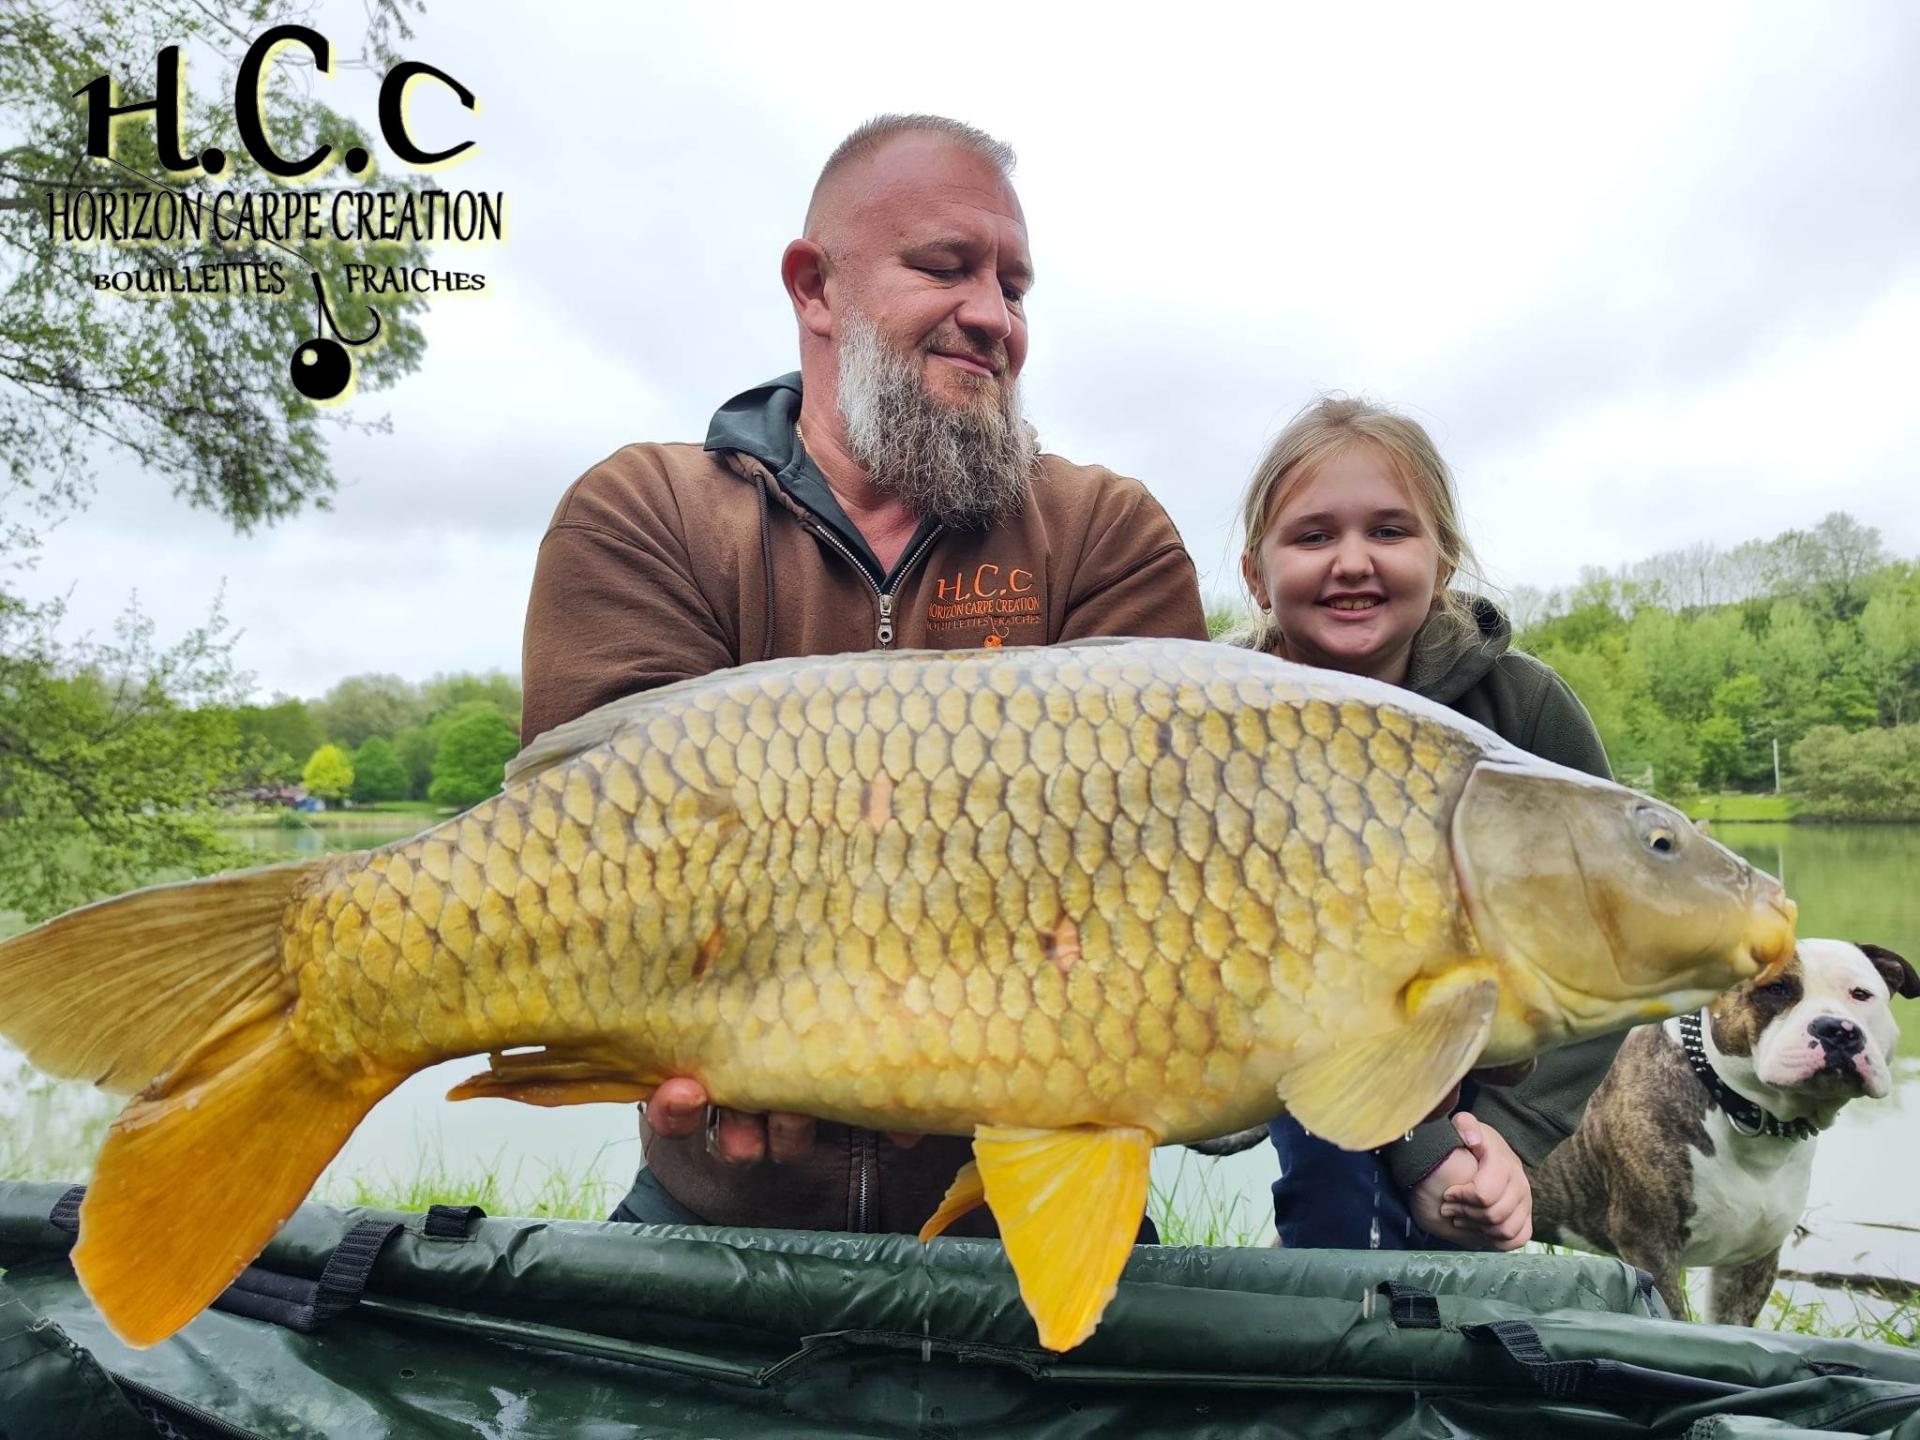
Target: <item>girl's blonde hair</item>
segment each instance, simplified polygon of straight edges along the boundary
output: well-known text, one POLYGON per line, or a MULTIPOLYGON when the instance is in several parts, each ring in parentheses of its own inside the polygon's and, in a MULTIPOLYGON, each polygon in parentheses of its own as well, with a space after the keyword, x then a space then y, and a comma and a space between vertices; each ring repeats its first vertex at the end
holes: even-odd
MULTIPOLYGON (((1370 445, 1387 459, 1416 508, 1432 526, 1439 563, 1433 608, 1474 627, 1473 595, 1485 588, 1481 572, 1461 525, 1453 475, 1424 428, 1414 420, 1379 405, 1337 394, 1325 396, 1302 410, 1277 437, 1253 473, 1241 504, 1244 558, 1258 570, 1260 544, 1270 519, 1292 491, 1315 475, 1324 463, 1357 447, 1370 445), (1470 589, 1455 589, 1455 581, 1465 578, 1470 589)), ((1256 649, 1279 653, 1281 638, 1271 610, 1255 610, 1250 633, 1237 638, 1256 649)))

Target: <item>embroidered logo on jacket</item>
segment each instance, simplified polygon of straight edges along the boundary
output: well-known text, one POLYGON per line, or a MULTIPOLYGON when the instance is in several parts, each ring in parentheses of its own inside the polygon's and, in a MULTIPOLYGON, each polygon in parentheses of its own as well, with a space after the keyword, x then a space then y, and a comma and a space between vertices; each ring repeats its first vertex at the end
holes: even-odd
POLYGON ((934 598, 926 609, 930 632, 987 632, 981 643, 994 646, 1014 638, 1013 632, 1016 627, 1039 626, 1043 623, 1042 606, 1036 591, 1036 575, 1030 568, 987 562, 937 578, 934 598))

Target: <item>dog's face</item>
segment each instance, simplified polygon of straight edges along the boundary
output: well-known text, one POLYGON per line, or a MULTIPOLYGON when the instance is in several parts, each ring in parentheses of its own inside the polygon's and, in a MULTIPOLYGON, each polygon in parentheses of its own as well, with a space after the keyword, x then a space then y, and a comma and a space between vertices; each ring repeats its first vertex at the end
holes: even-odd
POLYGON ((1892 996, 1920 997, 1920 975, 1904 958, 1881 947, 1827 939, 1800 940, 1795 956, 1782 971, 1763 985, 1750 980, 1720 996, 1710 1008, 1714 1046, 1722 1055, 1747 1058, 1759 1083, 1782 1090, 1795 1090, 1840 1100, 1858 1095, 1881 1099, 1892 1091, 1888 1060, 1898 1035, 1890 1004, 1892 996))

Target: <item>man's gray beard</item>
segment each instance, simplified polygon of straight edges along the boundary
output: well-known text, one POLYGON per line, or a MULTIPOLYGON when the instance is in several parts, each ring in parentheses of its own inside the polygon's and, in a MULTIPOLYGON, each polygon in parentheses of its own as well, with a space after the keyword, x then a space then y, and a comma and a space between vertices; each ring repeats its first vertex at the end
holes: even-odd
POLYGON ((982 528, 1019 511, 1038 460, 1034 437, 1022 414, 1016 383, 999 384, 997 405, 986 399, 965 408, 946 405, 927 393, 921 371, 910 360, 890 350, 870 320, 860 315, 844 316, 839 355, 839 407, 847 428, 849 454, 864 468, 872 485, 904 503, 914 514, 958 528, 982 528))

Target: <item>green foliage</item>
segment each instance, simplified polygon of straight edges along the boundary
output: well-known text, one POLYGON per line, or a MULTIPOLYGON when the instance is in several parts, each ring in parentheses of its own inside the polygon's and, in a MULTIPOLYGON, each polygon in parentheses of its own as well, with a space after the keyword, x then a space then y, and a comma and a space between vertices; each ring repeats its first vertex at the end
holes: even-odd
POLYGON ((308 759, 302 773, 302 783, 310 793, 324 799, 337 801, 346 798, 352 790, 355 778, 351 758, 345 750, 333 743, 319 747, 308 759))
POLYGON ((1738 822, 1763 822, 1780 823, 1792 820, 1796 812, 1796 802, 1792 796, 1781 794, 1722 793, 1697 796, 1686 805, 1686 813, 1691 820, 1738 822))
MULTIPOLYGON (((186 71, 182 137, 189 154, 216 143, 231 157, 225 174, 184 178, 161 171, 154 125, 125 123, 116 130, 115 155, 121 164, 193 195, 274 185, 249 159, 232 124, 233 73, 251 38, 295 9, 269 0, 152 0, 135 7, 109 0, 70 0, 66 4, 0 7, 0 111, 8 114, 8 147, 0 157, 0 467, 31 492, 70 499, 84 489, 97 442, 104 440, 137 458, 190 502, 220 512, 242 530, 291 514, 333 491, 324 427, 353 426, 347 409, 323 411, 292 386, 289 358, 314 324, 308 265, 317 266, 343 332, 361 335, 372 327, 367 297, 347 292, 344 264, 424 264, 421 245, 314 245, 298 263, 260 244, 64 246, 47 233, 48 192, 76 187, 151 192, 150 186, 120 166, 84 158, 85 111, 69 97, 103 72, 117 78, 124 100, 152 98, 158 50, 177 43, 192 60, 186 71), (95 296, 93 274, 257 259, 282 260, 293 304, 243 296, 228 301, 95 296)), ((311 73, 284 58, 268 69, 270 130, 285 154, 304 154, 322 140, 374 147, 362 128, 311 99, 311 73)), ((423 295, 381 296, 382 339, 356 354, 359 390, 383 389, 416 367, 426 344, 418 323, 423 295)), ((368 7, 370 49, 383 58, 414 0, 378 0, 368 7)), ((425 183, 404 174, 379 177, 384 189, 425 189, 425 183)))
POLYGON ((1243 601, 1213 597, 1206 600, 1204 614, 1208 637, 1215 640, 1245 623, 1248 619, 1247 604, 1243 601))
POLYGON ((433 779, 428 793, 434 802, 465 809, 479 803, 500 791, 505 763, 518 752, 519 742, 514 730, 491 705, 478 701, 446 726, 435 755, 433 779))
POLYGON ((232 713, 242 746, 242 773, 254 783, 284 783, 298 780, 301 760, 325 743, 326 735, 304 701, 281 697, 269 706, 241 705, 232 713))
POLYGON ((393 748, 408 777, 408 798, 425 800, 431 783, 433 761, 438 742, 438 733, 423 725, 406 728, 393 738, 393 748))
POLYGON ((495 670, 483 674, 459 673, 435 676, 421 687, 421 696, 428 716, 439 716, 471 702, 484 702, 494 707, 518 732, 522 707, 522 691, 519 677, 495 670))
POLYGON ((368 674, 349 677, 334 685, 312 708, 327 738, 352 750, 376 735, 391 739, 405 729, 424 720, 426 712, 416 686, 396 675, 368 674))
POLYGON ((1878 728, 1850 733, 1836 726, 1815 726, 1792 750, 1795 788, 1824 816, 1852 819, 1920 819, 1920 723, 1882 729, 1878 728))
MULTIPOLYGON (((1685 798, 1696 785, 1714 789, 1771 789, 1776 741, 1783 757, 1797 755, 1796 744, 1823 726, 1849 733, 1920 717, 1920 580, 1913 565, 1887 561, 1878 534, 1843 514, 1832 514, 1814 527, 1722 551, 1704 545, 1653 557, 1615 573, 1588 570, 1570 591, 1519 596, 1526 625, 1517 642, 1559 670, 1591 711, 1617 771, 1668 796, 1685 798)), ((1841 796, 1838 752, 1825 740, 1807 752, 1821 765, 1821 796, 1841 796)), ((1855 814, 1860 801, 1834 799, 1855 814)), ((1807 809, 1827 814, 1823 799, 1807 809)))
POLYGON ((212 796, 227 786, 240 743, 230 714, 221 706, 236 688, 221 616, 169 648, 156 646, 151 623, 131 608, 108 643, 60 641, 58 605, 27 606, 0 593, 0 909, 18 909, 31 921, 159 877, 201 874, 246 862, 212 826, 212 796))
MULTIPOLYGON (((39 529, 84 502, 100 455, 130 459, 244 532, 325 500, 335 486, 327 455, 328 427, 378 428, 344 408, 322 411, 293 388, 288 357, 313 332, 306 266, 287 263, 290 305, 259 298, 157 300, 97 294, 91 276, 118 270, 175 269, 276 256, 254 244, 63 246, 47 233, 50 196, 77 188, 150 191, 128 170, 83 159, 85 112, 71 96, 102 73, 117 78, 123 103, 152 97, 157 51, 175 43, 191 58, 182 109, 185 148, 221 144, 233 161, 221 177, 161 177, 152 124, 120 125, 114 146, 122 164, 203 197, 213 190, 268 186, 232 132, 233 68, 256 34, 305 10, 273 0, 71 0, 0 6, 0 110, 7 118, 0 156, 0 504, 0 577, 33 559, 39 529)), ((60 606, 26 604, 0 580, 0 905, 36 917, 142 883, 245 863, 208 822, 214 797, 238 784, 270 777, 312 748, 266 709, 241 721, 221 618, 165 647, 134 608, 109 643, 60 640, 60 606)), ((312 101, 311 74, 285 56, 267 70, 269 128, 284 151, 302 154, 322 137, 339 147, 368 141, 359 127, 312 101)), ((382 389, 416 368, 425 346, 418 321, 426 296, 387 296, 381 297, 382 341, 355 353, 360 392, 382 389)), ((371 328, 368 302, 345 288, 343 265, 422 263, 423 246, 311 246, 341 329, 353 335, 371 328)), ((391 64, 416 0, 370 0, 362 57, 340 48, 335 64, 391 64)), ((421 188, 411 177, 382 177, 383 188, 421 188)))
POLYGON ((352 756, 352 798, 357 802, 373 803, 407 798, 409 791, 409 775, 391 744, 379 736, 373 736, 357 749, 352 756))

